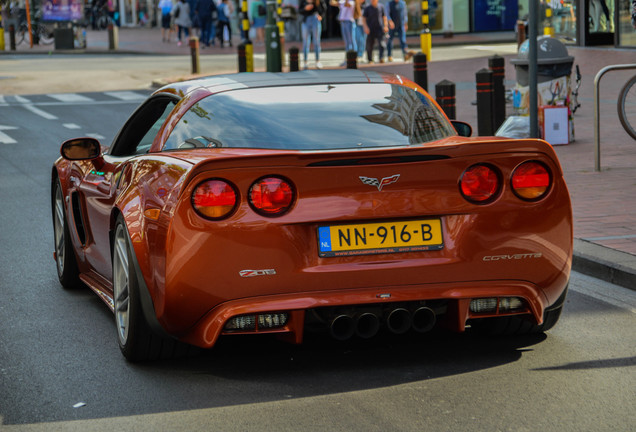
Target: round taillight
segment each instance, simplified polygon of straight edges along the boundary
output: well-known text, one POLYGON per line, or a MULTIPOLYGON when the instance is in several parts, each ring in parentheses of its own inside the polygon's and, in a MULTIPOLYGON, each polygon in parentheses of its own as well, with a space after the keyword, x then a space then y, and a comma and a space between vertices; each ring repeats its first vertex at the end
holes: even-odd
POLYGON ((546 166, 539 162, 533 161, 529 161, 521 164, 514 170, 511 181, 512 188, 514 192, 519 198, 532 201, 540 199, 545 196, 549 189, 551 184, 551 176, 546 166))
POLYGON ((466 199, 475 203, 487 203, 493 200, 496 196, 500 188, 500 177, 493 167, 482 164, 470 166, 463 174, 460 180, 460 186, 461 192, 466 199))
POLYGON ((192 194, 192 204, 196 212, 205 218, 212 219, 221 219, 226 217, 232 213, 236 207, 238 199, 238 195, 235 188, 226 181, 217 179, 213 179, 204 181, 197 185, 192 194))
POLYGON ((290 183, 286 180, 278 177, 265 177, 256 181, 251 187, 249 191, 249 202, 253 209, 258 213, 265 216, 279 216, 287 212, 292 205, 294 200, 294 190, 290 183))

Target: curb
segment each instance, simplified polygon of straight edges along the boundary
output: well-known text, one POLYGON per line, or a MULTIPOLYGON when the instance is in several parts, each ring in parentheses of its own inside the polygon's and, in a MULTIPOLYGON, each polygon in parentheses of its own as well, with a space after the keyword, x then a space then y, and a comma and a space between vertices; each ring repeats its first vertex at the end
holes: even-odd
POLYGON ((636 291, 636 256, 623 252, 608 248, 580 239, 574 239, 574 252, 572 270, 636 291))

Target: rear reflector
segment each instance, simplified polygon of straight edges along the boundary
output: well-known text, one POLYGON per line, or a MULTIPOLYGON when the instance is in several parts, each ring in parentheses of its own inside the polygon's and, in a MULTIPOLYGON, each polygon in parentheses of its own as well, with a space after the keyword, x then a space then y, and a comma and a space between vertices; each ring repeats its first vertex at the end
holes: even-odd
POLYGON ((480 298, 471 300, 470 305, 470 311, 477 314, 482 313, 487 313, 491 314, 498 313, 507 313, 526 308, 525 307, 524 299, 517 297, 502 297, 500 298, 480 298))
POLYGON ((470 305, 470 311, 474 313, 492 313, 496 312, 497 308, 497 298, 482 298, 476 299, 471 300, 470 305))
POLYGON ((514 170, 511 181, 513 192, 522 199, 532 201, 538 200, 545 196, 549 189, 551 184, 551 176, 549 171, 542 163, 534 161, 529 161, 520 165, 514 170))
POLYGON ((463 196, 469 201, 476 203, 487 203, 492 201, 496 196, 500 188, 500 176, 492 166, 481 164, 470 166, 463 174, 460 179, 460 189, 463 196))

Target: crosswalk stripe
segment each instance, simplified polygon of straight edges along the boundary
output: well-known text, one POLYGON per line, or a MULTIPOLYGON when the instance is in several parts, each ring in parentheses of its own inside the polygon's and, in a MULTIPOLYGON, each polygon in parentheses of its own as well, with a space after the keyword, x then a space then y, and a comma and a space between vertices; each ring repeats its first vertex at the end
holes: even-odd
POLYGON ((145 100, 146 96, 141 94, 130 91, 115 91, 113 92, 104 92, 104 94, 114 98, 126 101, 145 100))
POLYGON ((32 102, 30 100, 16 94, 15 99, 18 103, 24 103, 24 104, 32 102))
POLYGON ((51 120, 55 120, 58 118, 57 117, 36 107, 32 105, 26 104, 22 105, 30 111, 46 119, 51 120))
POLYGON ((78 94, 74 93, 65 93, 63 94, 48 94, 47 96, 62 102, 90 102, 94 100, 83 95, 78 94))
POLYGON ((81 129, 81 126, 78 125, 73 123, 67 123, 63 124, 64 127, 70 129, 81 129))

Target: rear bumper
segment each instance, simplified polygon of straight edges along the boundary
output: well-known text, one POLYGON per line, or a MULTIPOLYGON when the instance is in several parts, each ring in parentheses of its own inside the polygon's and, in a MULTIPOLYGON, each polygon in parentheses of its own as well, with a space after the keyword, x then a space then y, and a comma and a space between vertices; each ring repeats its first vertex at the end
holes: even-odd
MULTIPOLYGON (((179 337, 182 341, 204 348, 213 347, 220 335, 225 333, 223 329, 226 322, 234 316, 274 312, 289 312, 289 320, 285 326, 274 330, 252 331, 248 333, 283 333, 291 342, 300 343, 303 338, 306 311, 317 308, 360 306, 381 306, 385 304, 420 301, 443 300, 447 301, 447 309, 439 324, 453 331, 463 332, 469 319, 503 315, 505 314, 476 314, 470 311, 470 300, 477 298, 504 297, 519 297, 524 299, 524 308, 505 315, 529 315, 538 324, 542 323, 545 309, 551 306, 542 289, 528 282, 527 281, 485 281, 457 284, 436 284, 412 286, 393 286, 374 288, 276 295, 239 299, 226 302, 209 311, 198 323, 187 332, 179 337)), ((567 287, 567 276, 555 286, 550 287, 550 291, 564 292, 567 287)))

